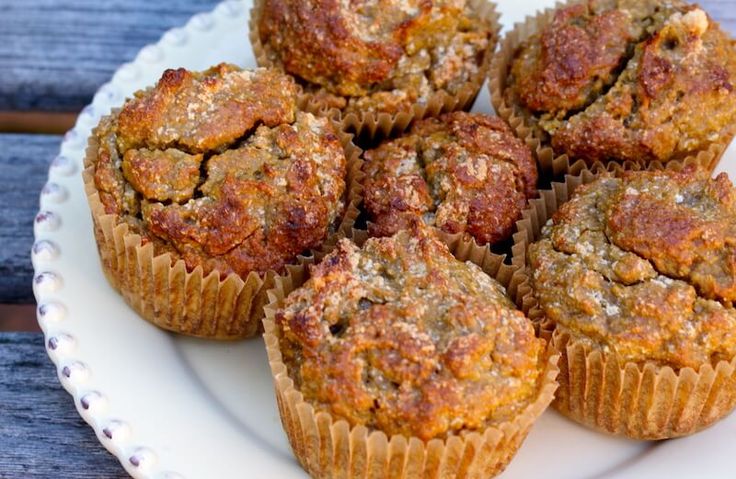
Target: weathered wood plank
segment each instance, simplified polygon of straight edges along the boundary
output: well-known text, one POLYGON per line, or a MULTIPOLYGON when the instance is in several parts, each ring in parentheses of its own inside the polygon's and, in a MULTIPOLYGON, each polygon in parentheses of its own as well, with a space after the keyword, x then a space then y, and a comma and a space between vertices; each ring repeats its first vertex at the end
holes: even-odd
POLYGON ((59 477, 80 479, 85 478, 121 478, 128 477, 116 459, 100 445, 92 429, 80 418, 69 395, 60 387, 52 364, 46 355, 41 334, 25 333, 0 333, 0 421, 0 477, 29 479, 59 477))
POLYGON ((0 284, 0 303, 34 303, 31 285, 32 279, 32 268, 30 260, 30 251, 33 240, 33 221, 39 207, 39 193, 46 181, 48 165, 58 152, 61 137, 49 135, 30 135, 0 134, 0 168, 3 184, 0 190, 0 284))
MULTIPOLYGON (((51 0, 9 0, 0 4, 0 110, 78 111, 89 102, 99 86, 108 80, 118 65, 133 59, 140 48, 156 40, 169 28, 182 25, 195 13, 211 10, 218 0, 189 0, 174 2, 157 2, 145 0, 117 0, 101 2, 97 0, 73 0, 62 2, 51 0)), ((736 0, 706 0, 699 2, 729 31, 736 35, 736 0)))
POLYGON ((73 0, 62 2, 55 0, 10 0, 0 3, 0 110, 30 110, 77 111, 90 102, 94 92, 106 81, 120 64, 132 60, 142 47, 157 40, 167 29, 182 25, 195 13, 211 10, 218 0, 191 0, 172 2, 161 2, 146 0, 73 0))
POLYGON ((721 23, 722 27, 727 31, 731 33, 732 36, 736 36, 736 1, 732 0, 704 0, 698 2, 714 19, 721 23))

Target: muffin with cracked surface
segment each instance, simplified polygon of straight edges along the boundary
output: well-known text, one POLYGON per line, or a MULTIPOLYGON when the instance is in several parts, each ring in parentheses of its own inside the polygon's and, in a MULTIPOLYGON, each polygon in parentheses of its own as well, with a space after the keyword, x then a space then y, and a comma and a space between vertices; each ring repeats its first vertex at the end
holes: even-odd
POLYGON ((621 178, 603 177, 577 189, 572 199, 563 205, 541 231, 541 238, 527 248, 532 290, 544 320, 554 327, 553 341, 562 352, 560 388, 555 404, 560 411, 579 422, 607 432, 650 440, 686 435, 705 428, 731 412, 736 402, 736 191, 725 173, 714 179, 689 171, 627 172, 621 178))
POLYGON ((353 116, 353 126, 359 130, 365 125, 374 129, 380 115, 386 116, 379 128, 391 129, 397 113, 404 116, 399 120, 405 128, 411 119, 464 108, 472 102, 484 81, 491 55, 495 47, 499 27, 493 5, 485 0, 308 0, 261 0, 256 2, 251 15, 251 39, 259 65, 278 67, 298 78, 310 98, 309 111, 331 111, 342 118, 353 116))
MULTIPOLYGON (((615 161, 619 163, 630 162, 645 166, 654 162, 693 161, 713 169, 734 134, 732 125, 736 119, 736 48, 727 34, 699 7, 676 1, 591 0, 587 2, 570 4, 532 19, 509 35, 495 59, 492 69, 494 104, 501 115, 517 126, 517 134, 533 136, 548 155, 565 155, 568 162, 583 160, 588 166, 615 161)), ((567 172, 567 168, 556 168, 555 173, 567 172)))
POLYGON ((401 468, 410 477, 422 477, 442 461, 442 477, 487 477, 501 471, 512 457, 532 423, 552 399, 557 357, 548 355, 544 340, 536 338, 531 323, 506 296, 505 288, 473 263, 457 260, 431 230, 418 222, 391 237, 368 239, 361 248, 345 238, 319 265, 310 268, 310 277, 299 289, 276 290, 277 300, 267 308, 265 336, 284 425, 298 459, 313 477, 334 477, 342 471, 341 454, 356 454, 353 462, 378 477, 389 477, 388 464, 401 468), (448 459, 465 450, 464 467, 448 459), (308 437, 320 437, 320 444, 304 444, 308 437), (291 416, 306 408, 301 421, 293 421, 291 416))
POLYGON ((85 182, 94 219, 95 231, 104 269, 112 284, 143 317, 164 328, 192 335, 221 338, 238 338, 256 333, 265 297, 264 285, 302 253, 320 246, 341 222, 345 210, 347 162, 345 151, 333 126, 326 120, 296 110, 297 88, 291 78, 275 71, 263 69, 250 71, 223 64, 202 72, 168 69, 154 87, 137 93, 120 110, 103 119, 92 135, 86 161, 85 182))
POLYGON ((537 168, 529 148, 514 136, 510 128, 499 118, 463 112, 456 112, 416 122, 407 134, 364 153, 365 164, 364 204, 370 218, 369 229, 372 235, 389 236, 406 227, 417 218, 450 234, 463 233, 482 245, 499 243, 509 238, 529 198, 536 196, 537 168))

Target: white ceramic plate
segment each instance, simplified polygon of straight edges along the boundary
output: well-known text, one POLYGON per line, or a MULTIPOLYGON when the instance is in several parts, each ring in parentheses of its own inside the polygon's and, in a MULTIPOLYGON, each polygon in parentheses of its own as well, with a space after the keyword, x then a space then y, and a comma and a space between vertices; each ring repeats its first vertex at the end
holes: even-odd
MULTIPOLYGON (((135 91, 155 82, 165 68, 182 66, 200 70, 224 60, 249 67, 255 66, 247 35, 247 20, 251 2, 224 2, 211 13, 196 15, 185 27, 169 30, 158 44, 145 47, 133 62, 122 66, 79 117, 76 127, 66 135, 59 155, 50 166, 49 181, 41 194, 41 211, 35 221, 36 242, 33 247, 34 289, 38 302, 38 320, 45 334, 48 352, 57 367, 61 383, 72 396, 82 417, 93 427, 102 444, 121 461, 126 470, 136 478, 220 478, 224 477, 295 478, 306 477, 293 458, 278 419, 267 362, 261 338, 237 343, 218 343, 181 337, 166 333, 139 319, 108 284, 101 273, 80 173, 86 140, 97 120, 135 91)), ((703 477, 716 478, 734 477, 732 456, 736 442, 736 415, 691 438, 657 443, 641 443, 599 435, 574 424, 549 411, 540 420, 504 475, 504 479, 538 477, 549 479, 666 477, 673 478, 703 477)), ((504 23, 508 26, 552 1, 499 1, 504 23)), ((730 149, 720 166, 735 176, 736 149, 730 149)), ((476 111, 492 111, 486 89, 476 103, 476 111)))

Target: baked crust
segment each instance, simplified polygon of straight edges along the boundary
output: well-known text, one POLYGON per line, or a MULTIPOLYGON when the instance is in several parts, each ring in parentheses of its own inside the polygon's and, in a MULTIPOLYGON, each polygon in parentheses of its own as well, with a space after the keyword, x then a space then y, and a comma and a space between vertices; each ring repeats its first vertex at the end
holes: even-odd
POLYGON ((590 164, 607 160, 649 162, 681 159, 706 149, 712 143, 722 141, 721 136, 736 118, 736 50, 727 35, 700 8, 679 2, 612 0, 596 1, 565 7, 556 12, 552 22, 521 45, 512 64, 505 94, 508 102, 520 105, 535 122, 557 153, 584 160, 590 164))
POLYGON ((377 429, 388 435, 402 434, 428 440, 462 432, 479 431, 513 418, 534 400, 544 366, 544 341, 536 338, 530 321, 513 306, 502 287, 473 264, 457 261, 431 231, 417 223, 414 230, 404 230, 390 238, 372 238, 361 249, 345 239, 318 265, 311 268, 311 279, 288 296, 275 315, 283 360, 298 390, 315 408, 356 425, 377 429))
POLYGON ((493 33, 488 25, 476 17, 466 0, 353 0, 345 2, 334 0, 264 0, 259 12, 258 31, 268 58, 305 83, 305 88, 320 104, 349 112, 383 112, 394 113, 409 109, 414 103, 426 101, 432 93, 442 90, 454 95, 480 71, 486 51, 492 43, 493 33))
POLYGON ((597 13, 590 4, 582 3, 563 8, 555 12, 553 21, 538 38, 531 40, 519 53, 512 67, 511 73, 515 81, 514 87, 523 105, 535 112, 556 112, 580 109, 601 93, 603 89, 615 81, 615 71, 624 59, 627 52, 627 44, 634 40, 636 27, 628 13, 620 10, 609 10, 597 13))
POLYGON ((480 244, 497 243, 509 237, 529 198, 536 196, 537 168, 530 151, 500 118, 462 112, 456 112, 416 122, 408 134, 398 139, 385 142, 377 148, 366 152, 364 202, 372 223, 368 226, 372 235, 389 236, 406 227, 418 218, 449 233, 468 233, 480 244))
POLYGON ((327 120, 296 111, 297 87, 289 77, 272 70, 244 71, 232 65, 222 64, 200 73, 183 70, 167 70, 154 88, 137 93, 119 112, 103 120, 95 133, 99 147, 92 159, 94 182, 106 213, 116 215, 147 243, 153 243, 156 254, 171 253, 172 262, 183 258, 189 271, 201 266, 205 275, 217 270, 223 278, 233 272, 245 278, 250 272, 278 271, 305 250, 319 246, 343 211, 347 164, 344 151, 333 128, 327 120))
POLYGON ((528 250, 533 289, 544 315, 564 333, 592 348, 615 353, 620 362, 652 363, 677 370, 689 367, 697 370, 704 364, 716 365, 721 360, 730 361, 736 354, 736 312, 733 307, 736 279, 736 225, 735 190, 724 173, 715 179, 699 178, 694 171, 627 172, 621 179, 605 177, 578 188, 573 199, 563 205, 543 231, 541 240, 530 246, 528 250))

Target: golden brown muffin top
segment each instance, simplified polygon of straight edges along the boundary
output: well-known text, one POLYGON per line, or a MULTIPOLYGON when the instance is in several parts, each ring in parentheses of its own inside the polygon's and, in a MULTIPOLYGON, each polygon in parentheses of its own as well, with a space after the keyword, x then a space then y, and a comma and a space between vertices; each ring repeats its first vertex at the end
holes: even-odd
POLYGON ((456 112, 416 122, 406 136, 382 143, 378 148, 365 152, 365 205, 372 223, 370 229, 372 235, 388 236, 406 227, 418 218, 449 233, 467 232, 480 244, 497 243, 508 238, 527 203, 527 199, 536 195, 537 173, 536 164, 525 144, 514 136, 509 127, 497 117, 461 112, 456 112))
POLYGON ((706 148, 711 143, 719 140, 722 130, 736 120, 736 50, 727 35, 700 8, 679 2, 617 0, 596 0, 558 10, 550 24, 520 47, 511 69, 510 86, 506 94, 528 109, 551 139, 554 150, 591 162, 608 160, 661 161, 681 158, 706 148))
POLYGON ((307 89, 338 108, 359 111, 382 111, 395 112, 427 99, 433 91, 444 90, 453 95, 478 72, 493 33, 478 19, 466 0, 264 0, 260 13, 259 34, 268 55, 288 72, 310 84, 307 89))
POLYGON ((118 216, 147 242, 153 242, 156 254, 171 252, 172 260, 183 259, 189 271, 201 265, 206 275, 215 269, 223 276, 233 272, 245 276, 252 271, 278 270, 305 250, 319 246, 342 211, 347 166, 344 152, 334 130, 327 120, 296 111, 297 87, 290 78, 277 72, 263 69, 248 72, 232 65, 222 64, 201 73, 184 70, 167 70, 155 87, 135 94, 119 112, 103 119, 94 134, 99 144, 93 163, 95 184, 106 213, 118 216))
POLYGON ((620 179, 605 177, 579 188, 572 199, 563 205, 543 231, 541 240, 529 247, 529 255, 534 291, 547 318, 577 338, 584 338, 596 347, 614 351, 625 361, 653 362, 678 368, 698 366, 723 359, 730 360, 736 355, 736 312, 733 306, 736 295, 736 191, 725 173, 708 180, 693 171, 677 172, 632 172, 620 179))
POLYGON ((370 238, 361 249, 346 239, 318 265, 310 268, 311 278, 286 298, 285 305, 276 313, 276 323, 281 332, 280 346, 288 372, 308 403, 354 425, 363 425, 391 434, 402 434, 427 440, 463 432, 481 430, 513 418, 535 399, 544 363, 544 341, 536 338, 530 321, 506 298, 504 288, 474 264, 457 261, 429 229, 417 224, 413 230, 404 230, 390 238, 370 238))
POLYGON ((538 35, 529 40, 519 53, 512 67, 515 88, 523 105, 535 112, 555 112, 559 110, 574 110, 582 107, 614 81, 614 72, 627 54, 627 44, 636 39, 639 28, 628 12, 616 9, 600 10, 592 3, 580 3, 556 10, 550 25, 538 35))

